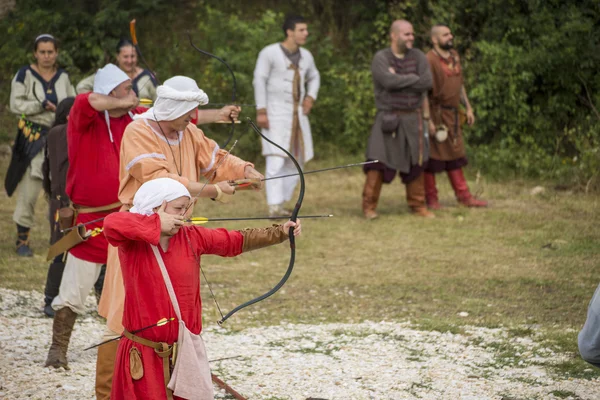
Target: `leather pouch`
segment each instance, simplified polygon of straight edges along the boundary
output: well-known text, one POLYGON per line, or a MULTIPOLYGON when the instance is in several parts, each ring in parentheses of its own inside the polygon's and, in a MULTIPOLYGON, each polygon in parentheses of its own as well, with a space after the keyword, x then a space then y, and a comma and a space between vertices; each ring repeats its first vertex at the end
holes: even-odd
POLYGON ((395 113, 391 112, 384 112, 383 115, 381 125, 382 132, 386 134, 392 134, 396 132, 399 126, 400 122, 400 116, 395 113))

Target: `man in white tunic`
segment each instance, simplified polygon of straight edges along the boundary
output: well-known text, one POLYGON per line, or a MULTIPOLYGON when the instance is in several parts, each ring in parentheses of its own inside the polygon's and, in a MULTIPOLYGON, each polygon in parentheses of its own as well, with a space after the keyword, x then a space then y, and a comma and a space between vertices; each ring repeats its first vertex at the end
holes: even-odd
MULTIPOLYGON (((256 64, 253 81, 257 111, 257 123, 264 135, 292 153, 301 165, 313 158, 313 145, 308 115, 316 99, 320 85, 320 75, 315 65, 312 54, 301 46, 305 44, 308 35, 307 22, 301 16, 290 16, 284 21, 283 30, 286 37, 283 42, 269 45, 260 52, 256 64)), ((291 199, 298 180, 297 176, 266 181, 266 194, 270 215, 292 214, 283 208, 283 204, 291 199)), ((266 178, 295 173, 296 170, 292 161, 282 151, 263 139, 262 144, 262 153, 266 159, 266 178)))

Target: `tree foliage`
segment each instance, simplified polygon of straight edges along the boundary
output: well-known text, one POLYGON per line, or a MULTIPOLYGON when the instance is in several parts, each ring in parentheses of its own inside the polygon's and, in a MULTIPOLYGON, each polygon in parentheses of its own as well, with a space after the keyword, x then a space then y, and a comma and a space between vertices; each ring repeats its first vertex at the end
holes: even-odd
MULTIPOLYGON (((465 67, 467 88, 478 119, 476 125, 465 132, 473 165, 485 172, 499 176, 511 170, 515 174, 557 179, 589 188, 600 185, 598 174, 600 167, 600 76, 597 72, 600 55, 598 32, 600 27, 600 3, 594 0, 574 2, 555 0, 430 0, 360 0, 349 2, 338 0, 293 0, 284 4, 274 0, 248 2, 136 0, 36 0, 20 0, 13 12, 0 21, 0 31, 5 39, 0 48, 0 91, 7 104, 11 78, 21 65, 31 62, 32 39, 43 31, 55 34, 61 41, 60 64, 68 70, 74 82, 112 59, 116 42, 122 37, 128 37, 128 23, 133 18, 138 19, 138 37, 145 57, 161 79, 180 73, 195 78, 213 102, 223 103, 231 100, 231 76, 222 64, 192 51, 185 34, 189 31, 196 45, 228 60, 236 74, 239 103, 253 103, 252 75, 257 54, 264 45, 283 39, 281 24, 286 13, 300 13, 308 19, 311 34, 307 47, 314 55, 322 76, 322 87, 311 117, 318 157, 329 157, 333 151, 359 155, 363 152, 375 112, 370 71, 371 58, 377 50, 388 45, 388 28, 393 19, 404 18, 414 23, 418 47, 429 50, 428 31, 433 24, 443 22, 451 27, 465 67)), ((260 142, 250 133, 245 133, 239 146, 240 154, 249 158, 258 157, 260 142)), ((13 135, 12 117, 4 110, 0 135, 6 139, 13 135)), ((210 126, 210 134, 221 138, 226 132, 210 126)), ((246 108, 244 116, 254 116, 251 108, 246 108)))

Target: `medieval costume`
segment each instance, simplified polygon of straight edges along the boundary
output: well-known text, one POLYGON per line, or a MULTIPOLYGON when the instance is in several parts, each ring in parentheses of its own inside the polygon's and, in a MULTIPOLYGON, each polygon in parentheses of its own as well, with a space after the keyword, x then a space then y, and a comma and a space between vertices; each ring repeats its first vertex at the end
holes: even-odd
POLYGON ((20 116, 16 137, 12 150, 12 156, 5 180, 5 189, 10 198, 18 186, 18 196, 13 217, 18 229, 17 254, 25 256, 33 256, 29 246, 29 232, 34 223, 34 215, 36 202, 42 189, 42 165, 44 157, 43 152, 48 131, 54 121, 55 113, 46 109, 47 101, 56 105, 64 99, 76 95, 68 75, 63 69, 58 68, 54 76, 48 82, 31 66, 25 66, 20 69, 12 80, 10 100, 10 111, 20 116))
MULTIPOLYGON (((292 153, 301 165, 311 160, 314 156, 312 136, 308 116, 303 113, 302 102, 308 96, 316 100, 320 86, 320 76, 311 53, 301 46, 296 53, 290 53, 278 42, 264 48, 259 54, 256 64, 253 83, 257 110, 267 114, 269 122, 269 129, 261 129, 264 135, 292 153)), ((296 176, 266 181, 266 195, 271 214, 281 215, 283 203, 291 199, 299 178, 296 176)), ((266 159, 266 167, 265 178, 295 173, 296 169, 293 163, 281 150, 262 139, 262 154, 266 159)))
POLYGON ((430 159, 425 172, 425 185, 427 204, 431 209, 440 209, 434 173, 448 172, 447 173, 456 196, 459 202, 470 207, 476 207, 487 206, 486 202, 474 198, 471 194, 463 174, 462 168, 468 164, 462 132, 462 124, 459 117, 459 112, 461 100, 461 93, 464 83, 460 59, 456 51, 450 50, 449 58, 444 58, 434 48, 427 53, 427 57, 433 78, 433 85, 429 95, 430 110, 431 118, 437 130, 442 129, 447 130, 447 139, 439 141, 433 131, 429 137, 430 147, 430 159))
POLYGON ((407 203, 414 213, 425 216, 426 211, 423 183, 423 172, 429 157, 429 150, 427 132, 427 124, 424 124, 422 107, 425 94, 431 86, 431 75, 425 55, 419 49, 409 49, 402 58, 396 57, 390 47, 375 53, 372 64, 372 72, 377 112, 368 143, 366 154, 367 160, 379 160, 379 163, 365 165, 366 181, 363 192, 363 212, 367 218, 375 218, 377 215, 375 211, 381 191, 382 183, 390 183, 398 172, 406 188, 407 203), (390 66, 395 72, 391 73, 390 66))
MULTIPOLYGON (((192 123, 188 124, 185 130, 180 132, 177 140, 168 139, 164 133, 152 127, 148 121, 168 121, 173 120, 201 105, 208 103, 208 98, 192 79, 178 76, 168 80, 158 88, 158 97, 153 108, 138 116, 126 129, 121 148, 119 201, 123 204, 122 211, 129 210, 136 192, 144 182, 154 179, 168 177, 176 180, 189 188, 190 182, 199 182, 202 176, 215 182, 243 178, 245 168, 252 165, 220 149, 217 143, 205 136, 203 132, 192 123)), ((109 246, 106 279, 99 305, 99 314, 107 319, 106 339, 120 335, 123 330, 122 320, 123 316, 124 294, 123 280, 116 247, 109 246)), ((110 393, 110 384, 116 351, 116 346, 107 345, 99 348, 96 375, 96 394, 99 399, 109 398, 110 393)))
POLYGON ((235 231, 197 227, 182 227, 174 236, 170 236, 166 250, 159 243, 161 236, 161 219, 153 210, 166 201, 171 201, 184 196, 191 197, 184 185, 167 177, 145 183, 136 193, 131 211, 111 214, 105 221, 105 234, 111 244, 118 247, 125 292, 123 323, 125 328, 124 335, 119 344, 111 395, 112 400, 185 398, 183 399, 213 399, 214 395, 206 352, 200 335, 202 328, 200 286, 200 257, 204 254, 213 254, 225 257, 233 257, 245 251, 280 243, 288 238, 283 226, 235 231), (135 333, 139 329, 152 325, 163 318, 174 321, 162 326, 158 326, 135 333), (168 371, 173 365, 173 375, 168 371))
MULTIPOLYGON (((110 117, 108 111, 97 111, 90 103, 89 98, 93 93, 88 93, 77 96, 71 110, 67 130, 69 168, 67 176, 66 192, 72 203, 76 214, 75 225, 101 218, 119 209, 118 193, 119 149, 125 128, 132 120, 133 113, 144 112, 145 108, 137 108, 119 117, 110 117)), ((76 315, 84 313, 86 298, 100 274, 103 264, 106 264, 108 243, 103 235, 92 234, 70 249, 68 254, 58 295, 53 299, 52 306, 55 312, 52 344, 50 348, 46 365, 56 367, 67 366, 66 354, 76 315)), ((120 84, 129 80, 126 74, 114 65, 109 64, 98 72, 93 94, 109 95, 120 84)), ((102 228, 102 220, 86 226, 89 231, 96 233, 102 228)))
MULTIPOLYGON (((156 100, 156 89, 158 84, 153 74, 149 70, 145 69, 132 80, 132 88, 139 99, 147 99, 156 100)), ((76 90, 78 94, 90 92, 93 90, 95 74, 92 74, 79 82, 76 87, 76 90)))

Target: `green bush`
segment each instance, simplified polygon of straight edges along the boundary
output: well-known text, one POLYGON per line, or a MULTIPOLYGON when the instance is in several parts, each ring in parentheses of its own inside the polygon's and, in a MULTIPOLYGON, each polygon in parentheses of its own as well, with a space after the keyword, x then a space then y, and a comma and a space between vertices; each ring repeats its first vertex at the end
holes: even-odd
MULTIPOLYGON (((258 52, 266 45, 282 39, 281 25, 285 14, 299 11, 308 19, 310 35, 307 47, 313 54, 322 77, 322 86, 311 116, 317 158, 332 158, 343 154, 361 159, 375 114, 370 68, 373 53, 388 45, 388 28, 393 19, 406 18, 414 23, 417 47, 428 50, 428 31, 432 24, 446 22, 453 30, 466 74, 466 86, 477 116, 476 126, 465 130, 471 163, 490 177, 523 176, 554 180, 561 184, 590 190, 599 188, 600 144, 600 75, 596 72, 600 61, 600 38, 595 34, 600 28, 600 8, 595 0, 583 0, 577 3, 555 0, 502 1, 494 0, 483 2, 474 0, 392 1, 293 0, 284 4, 270 0, 250 2, 137 0, 56 1, 20 0, 11 14, 0 21, 0 33, 7 39, 0 48, 0 95, 7 105, 11 79, 19 67, 31 61, 32 39, 41 32, 51 32, 61 39, 60 64, 69 71, 74 83, 112 59, 116 42, 122 37, 129 37, 128 24, 131 18, 138 19, 138 37, 145 58, 161 80, 179 74, 193 77, 209 95, 211 102, 224 103, 231 100, 232 78, 224 65, 192 50, 186 34, 188 29, 196 45, 225 59, 233 68, 237 82, 237 102, 254 104, 252 83, 253 71, 258 52)), ((237 125, 235 137, 242 136, 235 153, 253 161, 260 161, 260 140, 246 125, 237 125)), ((0 112, 0 140, 9 141, 14 134, 15 118, 3 108, 0 112)), ((206 126, 207 133, 221 143, 227 138, 229 126, 206 126)), ((244 107, 243 116, 255 117, 253 107, 244 107)))

